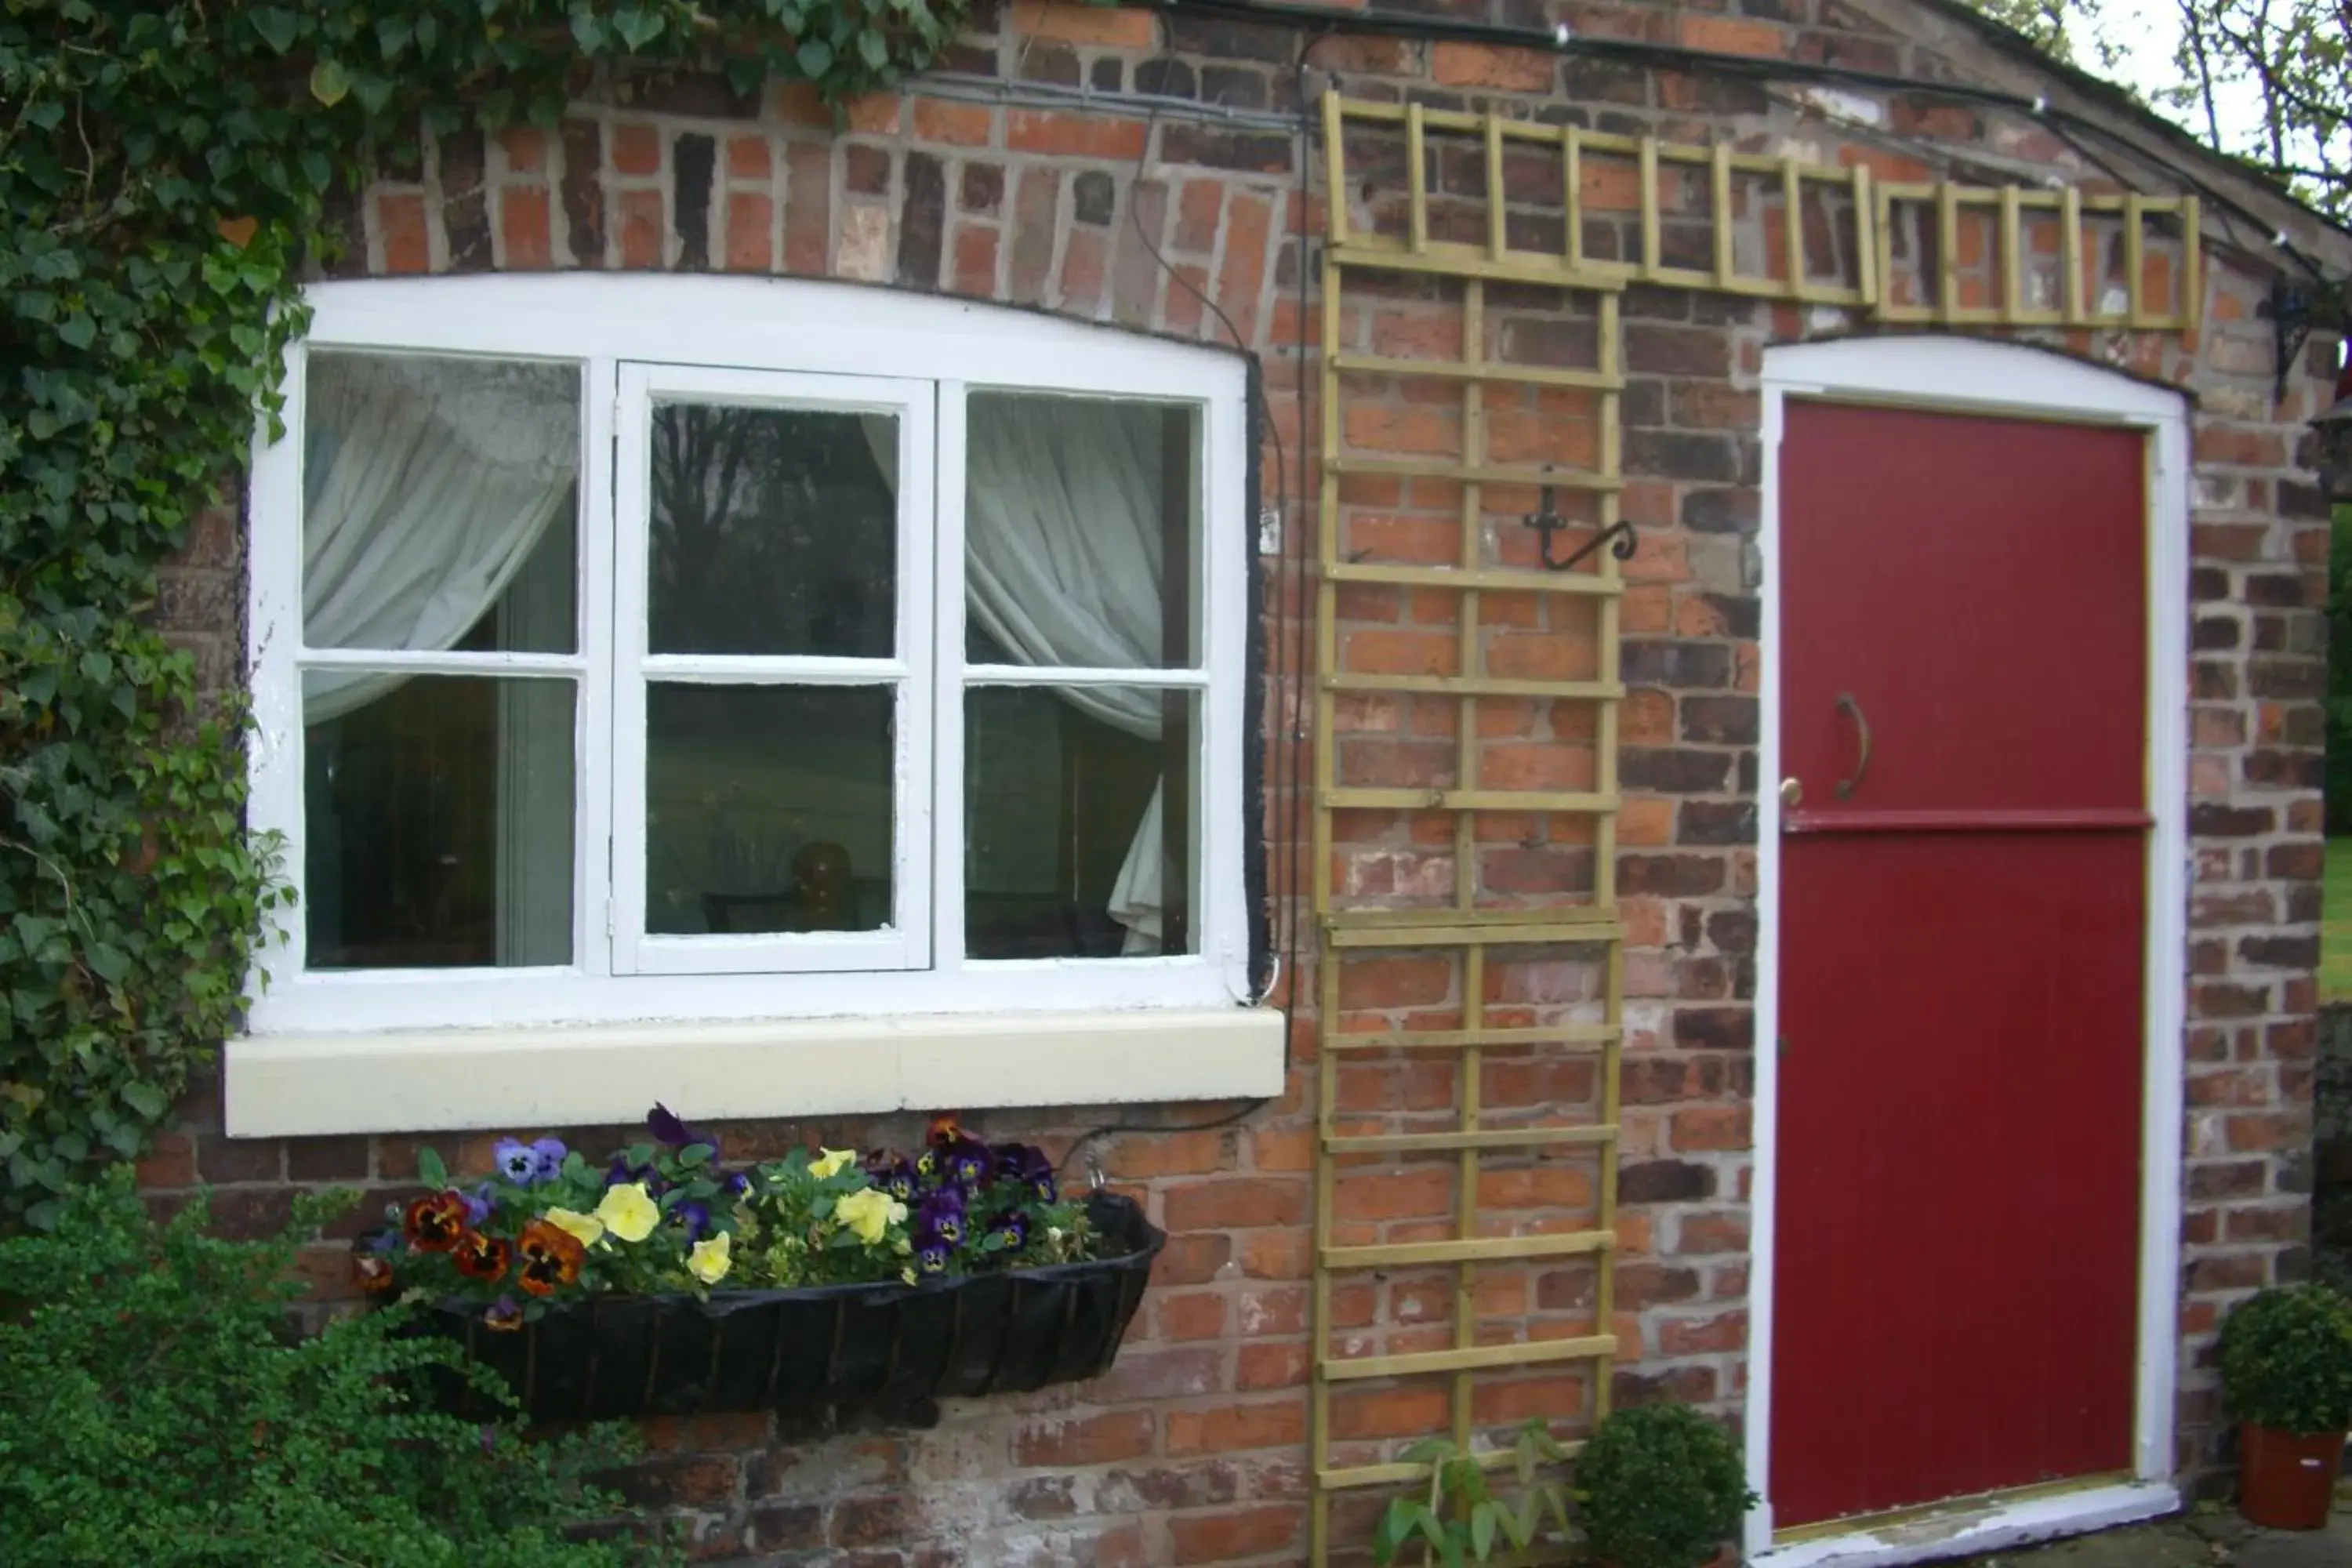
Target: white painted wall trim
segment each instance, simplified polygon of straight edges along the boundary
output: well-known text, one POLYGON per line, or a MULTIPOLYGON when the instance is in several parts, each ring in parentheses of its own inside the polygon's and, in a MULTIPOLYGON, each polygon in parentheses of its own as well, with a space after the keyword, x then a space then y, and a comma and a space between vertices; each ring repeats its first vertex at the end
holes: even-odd
POLYGON ((1762 574, 1755 1129, 1747 1455, 1749 1484, 1763 1499, 1746 1521, 1746 1552, 1774 1568, 1900 1563, 1975 1552, 2152 1516, 2179 1506, 2171 1482, 2177 1374, 2186 972, 2189 446, 2186 399, 2179 394, 2036 348, 1965 338, 1881 336, 1767 349, 1763 371, 1762 498, 1759 546, 1762 574), (2133 1483, 1988 1507, 1968 1527, 1924 1536, 1897 1528, 1818 1539, 1773 1552, 1769 1450, 1777 1189, 1779 886, 1780 867, 1780 447, 1789 398, 1894 404, 1931 410, 2121 425, 2148 435, 2148 803, 2152 818, 2147 879, 2140 1276, 2133 1483))
POLYGON ((1272 1097, 1283 1092, 1286 1020, 1278 1010, 1234 1008, 1062 1015, 1000 1014, 721 1024, 603 1026, 571 1029, 462 1029, 279 1036, 231 1041, 225 1077, 226 1130, 233 1137, 521 1129, 635 1123, 657 1099, 698 1118, 727 1119, 871 1114, 903 1110, 1272 1097))

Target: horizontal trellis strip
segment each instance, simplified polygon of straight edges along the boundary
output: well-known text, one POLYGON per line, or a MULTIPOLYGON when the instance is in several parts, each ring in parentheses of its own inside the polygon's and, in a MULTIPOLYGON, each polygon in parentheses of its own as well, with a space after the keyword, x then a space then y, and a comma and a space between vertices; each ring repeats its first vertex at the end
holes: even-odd
POLYGON ((1572 265, 1565 258, 1540 252, 1512 250, 1499 258, 1490 257, 1484 247, 1446 241, 1428 241, 1418 251, 1385 237, 1359 235, 1346 246, 1332 248, 1330 261, 1341 268, 1399 271, 1615 293, 1622 289, 1625 279, 1572 265))
POLYGON ((1582 681, 1550 681, 1531 679, 1392 674, 1371 672, 1342 672, 1323 677, 1323 688, 1335 691, 1387 691, 1466 696, 1524 697, 1559 700, 1614 700, 1624 697, 1625 688, 1619 682, 1582 681))
POLYGON ((1615 1353, 1615 1335, 1594 1335, 1580 1337, 1375 1356, 1336 1359, 1325 1363, 1318 1370, 1319 1377, 1332 1382, 1419 1375, 1434 1373, 1540 1365, 1615 1353))
POLYGON ((1546 1026, 1328 1034, 1322 1048, 1339 1052, 1465 1048, 1547 1044, 1605 1044, 1618 1037, 1621 1032, 1617 1025, 1578 1023, 1546 1026))
POLYGON ((1419 929, 1433 926, 1478 925, 1496 929, 1528 925, 1582 921, 1606 924, 1618 919, 1614 906, 1586 903, 1530 906, 1503 906, 1467 910, 1454 906, 1362 908, 1329 911, 1324 922, 1330 929, 1419 929))
POLYGON ((1485 1237, 1421 1242, 1321 1247, 1320 1260, 1327 1268, 1384 1268, 1459 1263, 1506 1262, 1591 1255, 1611 1250, 1617 1243, 1614 1230, 1596 1229, 1521 1237, 1485 1237))
POLYGON ((1617 1138, 1620 1131, 1614 1123, 1574 1126, 1535 1126, 1521 1128, 1493 1128, 1454 1131, 1325 1136, 1324 1146, 1331 1153, 1402 1152, 1457 1151, 1466 1149, 1511 1149, 1564 1145, 1578 1146, 1609 1143, 1617 1138))
MULTIPOLYGON (((1350 1489, 1427 1481, 1429 1465, 1402 1461, 1324 1468, 1316 1472, 1317 1485, 1328 1489, 1350 1489)), ((1507 1469, 1517 1462, 1514 1449, 1482 1450, 1469 1457, 1484 1469, 1507 1469)), ((1581 1439, 1559 1445, 1570 1459, 1582 1451, 1586 1445, 1581 1439)))
POLYGON ((1322 803, 1339 809, 1424 809, 1466 811, 1528 811, 1574 814, 1611 814, 1620 809, 1620 796, 1589 792, 1428 789, 1371 787, 1339 787, 1319 794, 1322 803))
POLYGON ((1336 474, 1415 479, 1431 479, 1457 482, 1537 488, 1549 487, 1604 492, 1622 489, 1622 480, 1593 470, 1575 468, 1509 467, 1467 463, 1442 458, 1390 458, 1340 456, 1326 465, 1336 474))
POLYGON ((1475 381, 1507 384, 1591 390, 1618 390, 1623 386, 1623 377, 1588 369, 1517 365, 1492 361, 1466 362, 1401 358, 1364 354, 1337 353, 1331 356, 1332 369, 1343 374, 1391 375, 1397 377, 1475 381))
POLYGON ((1622 940, 1624 927, 1576 922, 1548 925, 1527 925, 1505 927, 1434 925, 1424 928, 1362 928, 1331 927, 1326 935, 1334 948, 1435 947, 1476 945, 1507 946, 1550 943, 1595 943, 1622 940))
POLYGON ((1567 594, 1597 596, 1620 596, 1623 592, 1623 580, 1605 578, 1595 574, 1472 569, 1372 563, 1337 563, 1324 572, 1330 580, 1465 591, 1567 594))

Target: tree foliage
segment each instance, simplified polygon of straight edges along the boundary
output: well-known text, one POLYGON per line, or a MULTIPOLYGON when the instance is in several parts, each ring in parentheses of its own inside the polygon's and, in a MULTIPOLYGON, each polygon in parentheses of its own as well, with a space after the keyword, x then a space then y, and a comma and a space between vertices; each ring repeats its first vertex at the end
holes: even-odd
POLYGON ((234 477, 274 390, 284 349, 303 328, 299 278, 337 244, 330 209, 359 189, 377 161, 412 159, 420 137, 523 118, 551 123, 594 70, 713 70, 746 92, 768 79, 807 80, 832 102, 931 64, 965 20, 969 0, 408 0, 396 6, 299 0, 12 0, 0 9, 0 1224, 53 1222, 72 1180, 96 1162, 135 1155, 199 1061, 236 1022, 256 938, 284 901, 270 843, 245 836, 241 715, 199 711, 193 661, 150 626, 159 566, 234 477))

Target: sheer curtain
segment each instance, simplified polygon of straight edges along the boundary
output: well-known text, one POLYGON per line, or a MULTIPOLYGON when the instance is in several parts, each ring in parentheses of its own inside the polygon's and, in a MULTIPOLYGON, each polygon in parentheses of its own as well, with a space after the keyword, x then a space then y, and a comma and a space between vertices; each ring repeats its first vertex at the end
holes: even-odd
MULTIPOLYGON (((302 594, 306 647, 412 651, 448 650, 496 607, 499 647, 571 650, 574 540, 550 540, 550 525, 572 513, 579 458, 579 373, 574 366, 324 352, 310 354, 306 386, 302 594)), ((497 954, 500 964, 562 963, 571 961, 572 819, 545 806, 555 773, 569 774, 573 691, 569 681, 513 678, 498 681, 497 954)), ((304 722, 314 726, 351 714, 396 690, 408 677, 397 672, 312 668, 304 675, 304 722)), ((331 826, 331 799, 312 805, 331 826)))
MULTIPOLYGON (((1163 490, 1161 471, 1164 409, 1141 403, 984 395, 968 400, 967 596, 970 612, 1017 661, 1034 665, 1154 670, 1162 664, 1163 490)), ((1108 912, 1129 933, 1124 947, 1129 954, 1161 952, 1164 905, 1163 785, 1155 785, 1115 883, 1108 912)), ((1089 715, 1139 738, 1157 740, 1162 732, 1162 696, 1149 688, 1071 687, 1057 694, 1089 715)))
MULTIPOLYGON (((569 366, 320 353, 310 358, 306 395, 303 605, 307 647, 436 651, 450 648, 494 605, 570 498, 578 467, 579 373, 569 366)), ((399 674, 314 669, 306 681, 305 721, 313 724, 353 711, 399 686, 399 674)))

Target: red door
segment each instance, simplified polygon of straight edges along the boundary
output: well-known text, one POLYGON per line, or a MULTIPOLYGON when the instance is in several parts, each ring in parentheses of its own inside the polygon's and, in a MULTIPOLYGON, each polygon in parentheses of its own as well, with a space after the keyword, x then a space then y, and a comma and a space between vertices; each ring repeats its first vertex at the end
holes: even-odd
POLYGON ((2147 723, 2144 449, 2137 432, 1792 401, 1780 449, 1781 760, 1800 798, 1785 809, 1779 900, 1779 1083, 1769 1489, 1779 1530, 2126 1468, 2131 1463, 2139 1219, 2147 723))

